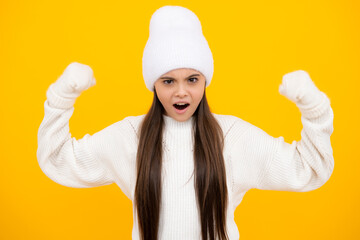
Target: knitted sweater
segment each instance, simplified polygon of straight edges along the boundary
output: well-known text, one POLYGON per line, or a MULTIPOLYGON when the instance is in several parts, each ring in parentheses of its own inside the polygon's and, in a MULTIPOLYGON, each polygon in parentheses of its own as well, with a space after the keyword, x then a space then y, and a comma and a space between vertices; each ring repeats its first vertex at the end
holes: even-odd
MULTIPOLYGON (((316 189, 322 186, 331 176, 334 166, 334 162, 330 138, 333 131, 333 114, 328 97, 322 92, 323 101, 310 109, 300 109, 303 127, 300 141, 294 141, 290 144, 285 142, 283 137, 274 138, 259 128, 235 116, 214 114, 222 129, 225 137, 224 154, 228 192, 227 229, 230 240, 240 239, 240 235, 234 219, 234 212, 248 190, 254 188, 258 189, 302 192, 316 189)), ((51 86, 47 91, 47 99, 44 104, 45 115, 38 131, 38 144, 37 157, 40 168, 52 180, 62 185, 77 188, 88 188, 115 183, 129 199, 133 201, 136 179, 136 155, 138 143, 139 127, 144 115, 127 117, 91 135, 87 134, 81 139, 74 139, 69 132, 69 120, 74 110, 74 99, 67 99, 57 96, 51 86)), ((193 117, 185 122, 180 122, 164 115, 165 125, 163 141, 162 200, 159 229, 159 239, 201 239, 201 231, 194 186, 194 170, 193 147, 191 127, 193 123, 193 117)), ((133 215, 132 239, 139 239, 137 215, 133 215)))

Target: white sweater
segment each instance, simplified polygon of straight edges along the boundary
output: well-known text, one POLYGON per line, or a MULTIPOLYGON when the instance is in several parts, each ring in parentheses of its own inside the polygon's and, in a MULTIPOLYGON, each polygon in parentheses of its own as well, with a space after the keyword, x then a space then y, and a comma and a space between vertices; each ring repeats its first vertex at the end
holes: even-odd
MULTIPOLYGON (((328 97, 322 91, 323 101, 311 109, 300 109, 303 128, 301 132, 301 140, 290 144, 285 142, 283 137, 274 138, 259 128, 235 116, 214 114, 225 134, 224 158, 225 162, 229 202, 227 214, 227 229, 230 240, 240 239, 240 235, 234 219, 234 211, 241 202, 245 193, 252 188, 269 190, 296 191, 300 192, 313 190, 322 186, 331 176, 334 166, 333 154, 330 139, 333 129, 333 114, 328 97)), ((79 188, 94 187, 116 183, 130 200, 134 200, 134 191, 136 180, 136 156, 139 132, 138 128, 144 116, 131 116, 115 123, 92 135, 87 134, 81 139, 72 138, 69 132, 69 120, 73 113, 75 99, 65 99, 55 95, 51 86, 47 91, 47 99, 44 104, 45 110, 45 115, 38 131, 38 143, 37 158, 42 171, 52 180, 64 186, 79 188)), ((194 185, 194 172, 193 146, 191 135, 192 118, 185 122, 178 122, 170 117, 164 116, 165 123, 164 136, 164 147, 162 197, 159 230, 159 239, 165 240, 176 239, 201 239, 201 230, 198 215, 194 185)), ((135 213, 133 219, 132 239, 139 239, 137 216, 135 213)))

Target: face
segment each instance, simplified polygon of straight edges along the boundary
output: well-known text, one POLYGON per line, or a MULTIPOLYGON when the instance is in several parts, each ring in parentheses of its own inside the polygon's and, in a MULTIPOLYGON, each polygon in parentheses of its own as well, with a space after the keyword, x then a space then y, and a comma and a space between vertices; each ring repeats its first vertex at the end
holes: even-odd
POLYGON ((179 69, 175 69, 164 74, 155 82, 155 87, 157 95, 165 110, 165 114, 180 122, 187 121, 193 114, 197 108, 204 94, 205 86, 205 77, 199 72, 193 69, 187 68, 183 68, 179 69))

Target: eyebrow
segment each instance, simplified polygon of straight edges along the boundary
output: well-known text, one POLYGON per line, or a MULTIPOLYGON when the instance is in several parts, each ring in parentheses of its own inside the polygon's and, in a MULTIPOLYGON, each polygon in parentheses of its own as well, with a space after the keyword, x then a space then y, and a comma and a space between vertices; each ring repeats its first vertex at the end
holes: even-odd
MULTIPOLYGON (((166 76, 162 77, 159 79, 174 79, 174 78, 166 76)), ((193 74, 187 77, 188 78, 195 76, 200 76, 200 74, 193 74)))

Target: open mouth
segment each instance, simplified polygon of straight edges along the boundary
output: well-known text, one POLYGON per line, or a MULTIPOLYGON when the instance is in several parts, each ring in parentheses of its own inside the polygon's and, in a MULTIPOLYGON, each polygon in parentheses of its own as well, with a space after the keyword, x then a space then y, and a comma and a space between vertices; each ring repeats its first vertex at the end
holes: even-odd
POLYGON ((190 105, 186 103, 183 104, 181 103, 179 104, 175 104, 173 105, 176 109, 181 110, 182 110, 188 107, 190 105))

